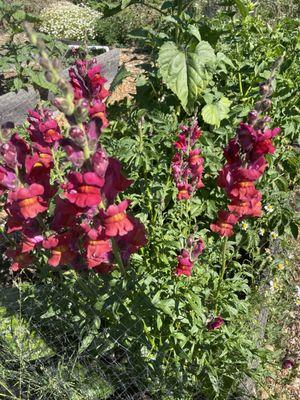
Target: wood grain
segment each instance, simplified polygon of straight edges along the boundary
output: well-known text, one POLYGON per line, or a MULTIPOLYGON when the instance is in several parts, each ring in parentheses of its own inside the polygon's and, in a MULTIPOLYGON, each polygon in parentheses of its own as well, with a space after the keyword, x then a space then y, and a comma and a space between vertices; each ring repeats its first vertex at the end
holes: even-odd
MULTIPOLYGON (((28 110, 36 105, 39 100, 39 94, 35 91, 33 87, 29 87, 28 90, 21 90, 17 93, 11 92, 0 96, 0 126, 7 122, 12 122, 17 125, 23 123, 26 117, 28 110)), ((102 74, 107 80, 107 87, 108 89, 114 78, 117 73, 119 65, 120 53, 119 49, 114 49, 96 57, 98 63, 102 65, 102 74)), ((62 74, 66 78, 68 78, 68 69, 65 69, 62 74)))

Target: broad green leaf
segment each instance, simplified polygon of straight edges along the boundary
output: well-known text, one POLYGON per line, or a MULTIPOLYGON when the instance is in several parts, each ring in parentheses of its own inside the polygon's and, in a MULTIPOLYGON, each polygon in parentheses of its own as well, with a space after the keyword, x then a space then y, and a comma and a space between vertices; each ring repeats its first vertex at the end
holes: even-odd
POLYGON ((201 114, 204 121, 205 122, 211 125, 218 127, 220 126, 220 122, 228 116, 229 109, 231 102, 228 98, 224 97, 221 98, 221 99, 216 102, 207 105, 203 107, 201 114))
POLYGON ((162 77, 167 86, 176 94, 186 112, 191 113, 196 100, 205 87, 206 73, 205 64, 215 63, 215 56, 213 48, 208 43, 203 41, 199 43, 194 51, 188 49, 184 50, 178 48, 176 44, 172 42, 165 43, 160 49, 158 61, 159 66, 162 77))

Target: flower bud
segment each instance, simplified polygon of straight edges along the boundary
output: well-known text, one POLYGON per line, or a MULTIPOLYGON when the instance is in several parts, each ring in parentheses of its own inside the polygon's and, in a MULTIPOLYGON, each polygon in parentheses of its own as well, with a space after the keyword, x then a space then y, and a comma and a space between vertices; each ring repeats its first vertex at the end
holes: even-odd
POLYGON ((265 82, 260 84, 259 85, 259 91, 261 95, 265 95, 269 93, 270 89, 271 86, 265 82))
POLYGON ((53 67, 56 69, 60 69, 61 66, 60 63, 59 59, 55 58, 52 60, 53 67))
POLYGON ((261 103, 261 108, 263 112, 267 111, 272 105, 272 101, 269 99, 264 99, 261 103))
POLYGON ((282 368, 285 369, 292 369, 294 367, 295 363, 295 361, 290 357, 285 357, 282 362, 282 368))
POLYGON ((187 243, 188 247, 192 247, 194 243, 194 238, 191 236, 189 236, 188 240, 187 238, 187 243))
POLYGON ((258 129, 263 130, 266 126, 266 124, 272 121, 271 117, 267 116, 266 116, 262 118, 257 121, 255 125, 255 129, 258 129))
POLYGON ((47 70, 51 69, 50 68, 50 64, 49 59, 42 57, 40 57, 39 62, 40 65, 47 70))
POLYGON ((101 149, 102 150, 98 150, 93 156, 92 159, 92 163, 93 169, 95 172, 99 177, 104 178, 109 162, 108 157, 105 151, 101 149))
POLYGON ((251 124, 253 124, 254 120, 255 122, 258 116, 258 112, 255 110, 251 110, 248 114, 248 122, 251 124))
POLYGON ((82 122, 84 122, 88 117, 88 102, 85 100, 83 100, 79 102, 79 103, 76 107, 75 113, 77 121, 82 122))
POLYGON ((45 78, 48 82, 52 82, 53 76, 53 75, 50 71, 46 71, 45 74, 45 78))
POLYGON ((69 135, 74 141, 74 142, 80 146, 84 144, 85 140, 84 133, 80 128, 76 127, 71 127, 69 131, 69 135))

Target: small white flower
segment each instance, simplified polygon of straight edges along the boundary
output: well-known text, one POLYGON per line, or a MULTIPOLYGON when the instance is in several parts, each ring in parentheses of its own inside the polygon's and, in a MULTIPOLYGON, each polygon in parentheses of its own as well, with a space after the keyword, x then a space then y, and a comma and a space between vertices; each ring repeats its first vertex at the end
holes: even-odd
POLYGON ((299 297, 300 297, 300 287, 298 286, 295 287, 296 292, 296 296, 299 297))
POLYGON ((258 232, 260 236, 263 236, 265 233, 265 229, 263 228, 259 228, 258 232))
POLYGON ((273 230, 270 234, 271 238, 274 240, 278 238, 278 233, 274 231, 273 230))
POLYGON ((249 227, 249 224, 245 221, 243 221, 241 225, 242 230, 246 231, 249 227))
POLYGON ((275 291, 275 288, 274 281, 272 280, 269 281, 270 291, 273 292, 275 291))
POLYGON ((268 204, 264 206, 265 211, 268 213, 270 213, 274 211, 274 207, 272 205, 268 204))

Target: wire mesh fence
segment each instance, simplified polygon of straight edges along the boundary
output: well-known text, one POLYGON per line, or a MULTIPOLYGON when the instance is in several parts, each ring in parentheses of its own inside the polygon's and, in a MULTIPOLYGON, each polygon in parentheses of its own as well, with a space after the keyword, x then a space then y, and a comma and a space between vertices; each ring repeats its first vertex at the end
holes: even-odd
MULTIPOLYGON (((160 350, 154 354, 152 350, 151 335, 145 328, 141 317, 150 305, 142 299, 137 313, 133 306, 132 314, 123 313, 121 318, 112 320, 105 310, 104 301, 108 307, 121 307, 126 301, 127 290, 121 281, 115 286, 113 294, 107 294, 107 283, 105 279, 96 275, 83 274, 75 276, 75 272, 67 271, 54 273, 51 278, 36 276, 34 271, 24 271, 21 277, 8 276, 9 265, 5 257, 1 259, 3 281, 5 276, 7 285, 1 288, 0 301, 1 328, 0 335, 0 393, 4 398, 36 400, 41 399, 101 400, 132 400, 181 399, 206 400, 201 391, 201 378, 191 385, 187 385, 188 377, 185 360, 189 358, 183 348, 178 352, 180 361, 176 364, 170 360, 165 369, 166 359, 171 350, 168 338, 162 338, 160 350), (189 397, 186 396, 188 386, 189 397)), ((266 309, 262 308, 258 323, 262 326, 261 340, 266 322, 266 309)), ((250 385, 244 380, 239 389, 246 392, 240 399, 247 399, 250 385)), ((283 252, 278 238, 271 249, 272 254, 283 252)), ((190 363, 187 370, 197 377, 197 364, 190 363)), ((9 244, 3 236, 1 247, 2 253, 9 244)), ((264 276, 263 281, 269 281, 273 276, 264 276)), ((267 289, 263 285, 261 290, 267 289)))
MULTIPOLYGON (((173 390, 184 393, 185 378, 182 374, 182 381, 173 381, 166 371, 152 370, 146 361, 151 355, 151 346, 143 334, 139 334, 141 320, 133 320, 129 329, 121 320, 109 326, 91 304, 72 318, 60 310, 78 307, 78 303, 68 292, 65 285, 52 286, 41 283, 32 293, 30 284, 17 280, 11 282, 11 286, 1 289, 0 305, 2 324, 0 335, 0 393, 8 398, 23 399, 69 399, 150 400, 159 398, 174 399, 173 390), (96 318, 91 323, 86 316, 88 311, 96 318)), ((177 379, 180 374, 180 366, 169 364, 170 370, 177 369, 177 379)), ((204 399, 198 389, 195 393, 195 399, 204 399)), ((185 360, 185 353, 182 349, 181 358, 185 360)), ((163 357, 163 354, 158 354, 156 358, 163 357)))

